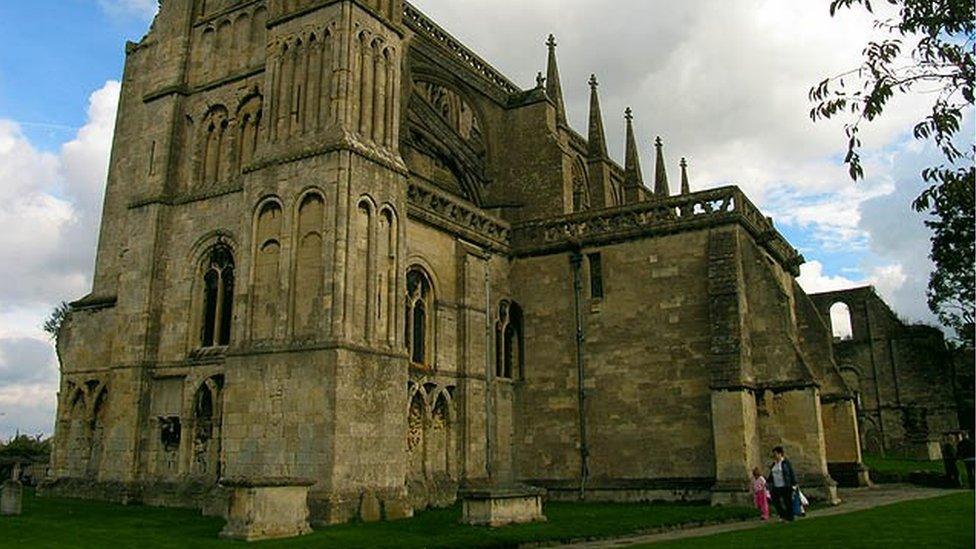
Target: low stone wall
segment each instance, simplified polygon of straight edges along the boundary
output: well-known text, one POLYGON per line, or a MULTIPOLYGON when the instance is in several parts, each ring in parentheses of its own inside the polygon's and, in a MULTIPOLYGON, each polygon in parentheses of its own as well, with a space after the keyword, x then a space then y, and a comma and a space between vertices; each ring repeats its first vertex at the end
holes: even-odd
POLYGON ((303 479, 224 479, 220 484, 230 492, 230 500, 227 513, 227 524, 220 534, 221 538, 248 541, 254 541, 295 537, 312 533, 309 523, 308 492, 314 481, 303 479))
POLYGON ((497 527, 535 522, 543 522, 547 520, 543 512, 543 499, 547 491, 541 489, 524 486, 513 486, 509 487, 489 487, 463 490, 459 495, 462 501, 462 523, 470 525, 497 527))

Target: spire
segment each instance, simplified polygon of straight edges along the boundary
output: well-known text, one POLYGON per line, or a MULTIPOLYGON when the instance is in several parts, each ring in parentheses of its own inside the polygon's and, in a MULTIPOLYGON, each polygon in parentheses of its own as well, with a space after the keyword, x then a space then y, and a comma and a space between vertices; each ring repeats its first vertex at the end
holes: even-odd
POLYGON ((638 187, 643 187, 643 180, 640 162, 639 153, 633 128, 633 114, 631 108, 628 107, 625 112, 626 126, 626 142, 625 165, 625 187, 631 188, 638 187))
POLYGON ((556 55, 556 48, 557 44, 554 35, 550 34, 546 44, 548 47, 548 65, 546 79, 546 93, 556 106, 557 114, 557 122, 566 125, 566 113, 556 55))
POLYGON ((682 158, 680 163, 681 171, 681 194, 684 195, 690 194, 690 187, 687 170, 688 166, 687 160, 684 158, 682 158))
POLYGON ((589 155, 591 159, 602 159, 608 156, 604 129, 601 111, 597 89, 599 84, 595 75, 591 75, 589 83, 591 88, 589 127, 588 139, 589 149, 589 155))
POLYGON ((659 136, 655 140, 656 154, 655 190, 654 191, 656 196, 665 197, 670 195, 666 168, 664 160, 663 149, 663 142, 659 136))

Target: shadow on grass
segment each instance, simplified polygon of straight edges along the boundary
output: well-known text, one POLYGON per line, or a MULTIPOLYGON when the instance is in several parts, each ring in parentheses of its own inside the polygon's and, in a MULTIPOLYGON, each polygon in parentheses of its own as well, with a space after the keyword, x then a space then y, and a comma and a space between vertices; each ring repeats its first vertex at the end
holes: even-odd
MULTIPOLYGON (((601 539, 686 525, 752 519, 755 514, 752 509, 733 507, 712 507, 702 504, 676 504, 670 503, 636 504, 551 503, 545 507, 549 522, 493 529, 460 525, 460 507, 424 512, 409 520, 366 524, 350 524, 321 529, 311 535, 295 539, 258 543, 258 547, 289 547, 328 546, 351 548, 395 547, 402 548, 484 547, 513 547, 525 543, 601 539)), ((195 511, 119 505, 59 498, 39 498, 29 491, 25 496, 23 516, 0 518, 0 543, 36 547, 184 548, 230 546, 235 543, 217 539, 224 520, 204 517, 195 511)))

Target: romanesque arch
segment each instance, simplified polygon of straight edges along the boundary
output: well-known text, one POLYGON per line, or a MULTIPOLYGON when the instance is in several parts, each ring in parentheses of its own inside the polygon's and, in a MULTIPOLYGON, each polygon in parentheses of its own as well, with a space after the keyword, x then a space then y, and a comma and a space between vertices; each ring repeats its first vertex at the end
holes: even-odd
POLYGON ((297 250, 295 256, 293 291, 293 313, 295 334, 300 337, 311 337, 320 331, 323 318, 326 313, 324 305, 325 223, 325 200, 320 191, 309 191, 301 198, 296 214, 296 236, 297 250))
POLYGON ((210 108, 204 117, 198 137, 198 157, 196 179, 200 184, 206 185, 221 182, 228 176, 230 169, 231 150, 232 140, 229 130, 230 122, 227 109, 219 105, 210 108))
POLYGON ((376 293, 377 312, 376 341, 386 344, 392 347, 396 345, 397 293, 397 286, 399 282, 398 268, 399 246, 399 221, 395 210, 390 204, 385 204, 380 210, 377 221, 376 293))
POLYGON ((352 300, 349 307, 352 313, 352 322, 355 338, 370 342, 372 338, 373 319, 376 305, 372 297, 374 293, 375 263, 371 260, 375 253, 375 238, 376 204, 369 196, 363 196, 359 201, 353 219, 350 238, 350 253, 351 257, 349 275, 352 300))
POLYGON ((258 209, 255 222, 253 285, 251 324, 251 337, 255 340, 266 340, 274 337, 279 313, 281 246, 282 225, 283 221, 281 202, 274 198, 269 198, 262 202, 258 209))
POLYGON ((833 304, 829 309, 832 334, 835 339, 844 340, 852 339, 853 335, 851 312, 850 306, 846 302, 840 301, 833 304))

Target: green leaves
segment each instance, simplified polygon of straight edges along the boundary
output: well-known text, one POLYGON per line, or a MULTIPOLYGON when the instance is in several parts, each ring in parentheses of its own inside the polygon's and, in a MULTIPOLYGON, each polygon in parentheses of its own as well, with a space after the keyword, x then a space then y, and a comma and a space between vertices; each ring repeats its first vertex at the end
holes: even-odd
MULTIPOLYGON (((921 94, 932 97, 931 112, 912 128, 916 140, 931 142, 940 150, 945 163, 924 169, 920 176, 931 186, 912 204, 917 211, 931 213, 933 218, 925 224, 933 231, 931 256, 937 267, 930 280, 928 295, 930 308, 968 344, 973 345, 975 267, 976 261, 975 206, 976 180, 973 164, 976 159, 976 147, 960 150, 955 143, 966 112, 973 110, 976 64, 976 8, 971 0, 885 0, 889 5, 898 7, 898 17, 876 22, 875 26, 895 36, 879 42, 869 42, 863 51, 861 66, 846 73, 823 80, 810 90, 809 99, 814 105, 809 114, 814 122, 843 116, 849 118, 844 128, 847 145, 845 160, 849 175, 855 181, 865 177, 860 154, 862 144, 859 135, 861 124, 872 122, 883 116, 889 103, 896 95, 921 94), (917 45, 906 55, 901 37, 918 39, 917 45)), ((829 13, 834 17, 840 10, 861 7, 873 13, 871 0, 832 0, 829 13)))

